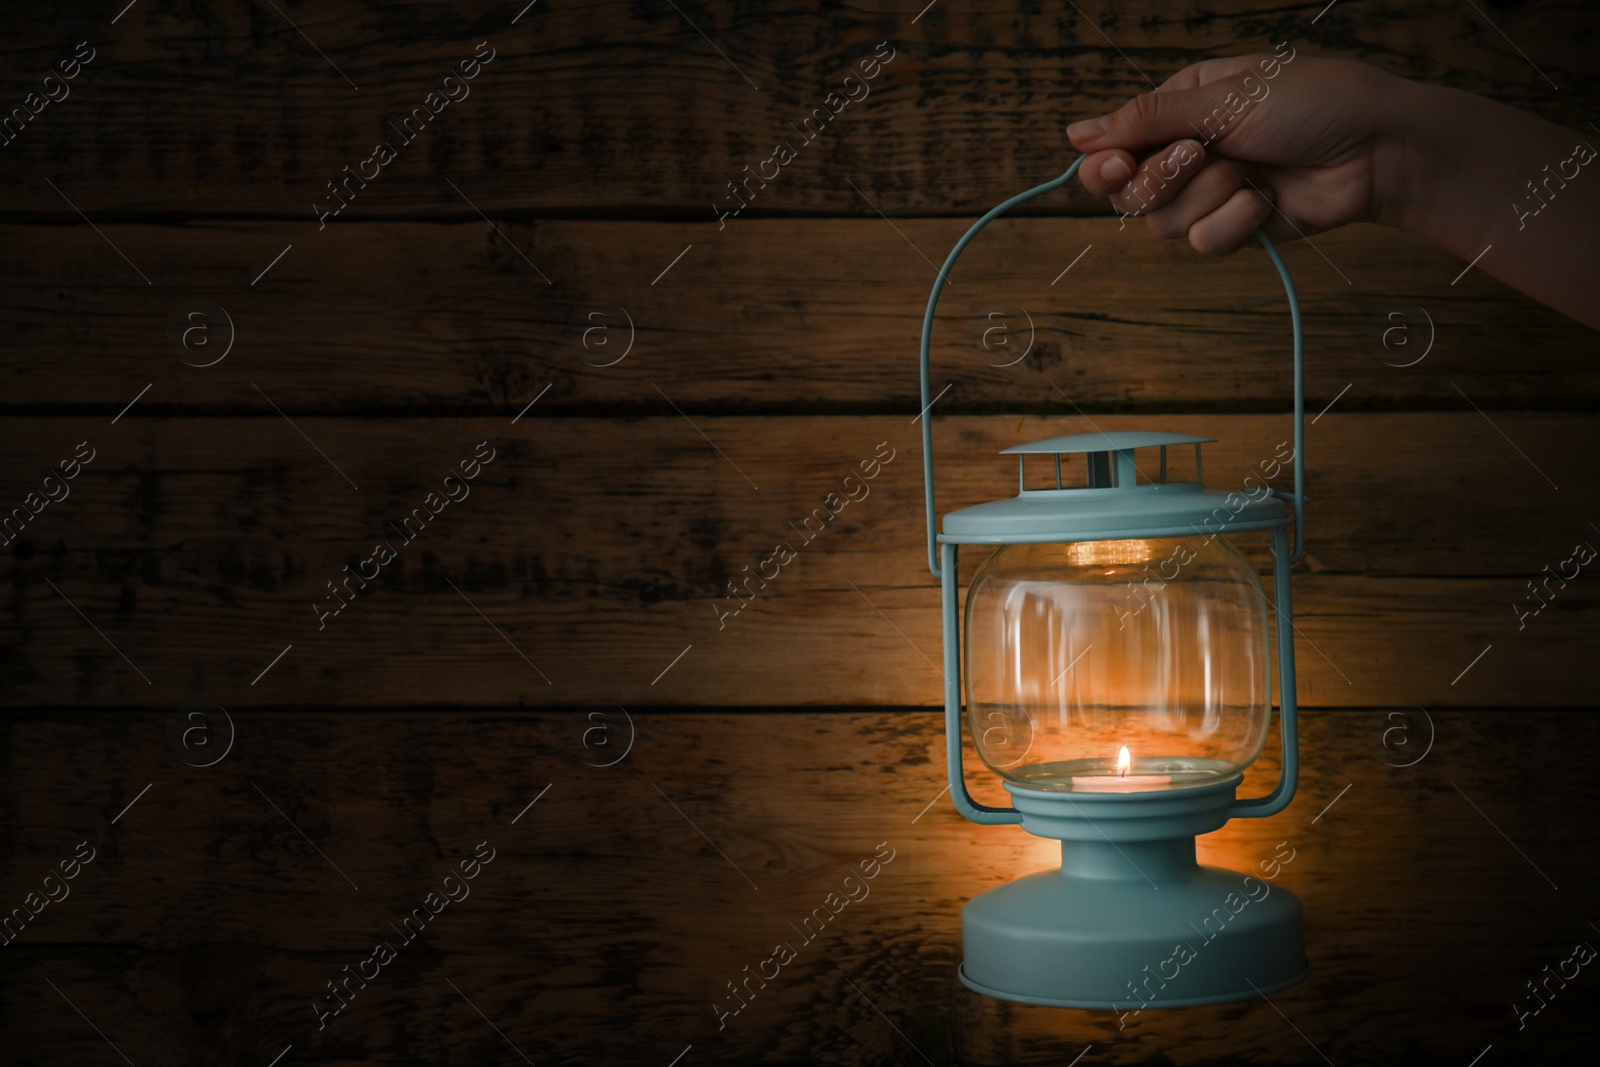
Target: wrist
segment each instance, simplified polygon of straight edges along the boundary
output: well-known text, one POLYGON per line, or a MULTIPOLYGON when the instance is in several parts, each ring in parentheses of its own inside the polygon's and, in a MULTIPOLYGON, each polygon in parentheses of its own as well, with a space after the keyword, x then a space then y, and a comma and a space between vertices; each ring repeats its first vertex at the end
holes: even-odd
POLYGON ((1451 247, 1462 238, 1471 245, 1475 238, 1462 233, 1478 213, 1469 209, 1459 185, 1472 169, 1462 153, 1466 147, 1483 143, 1472 131, 1484 127, 1483 116, 1473 116, 1474 109, 1487 102, 1471 94, 1452 89, 1395 78, 1379 123, 1374 150, 1375 164, 1374 221, 1451 247))

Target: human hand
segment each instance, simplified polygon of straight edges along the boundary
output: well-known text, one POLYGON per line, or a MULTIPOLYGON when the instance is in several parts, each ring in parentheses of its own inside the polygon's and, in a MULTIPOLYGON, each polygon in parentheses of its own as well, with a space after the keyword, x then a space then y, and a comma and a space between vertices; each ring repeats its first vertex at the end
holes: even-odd
POLYGON ((1275 241, 1310 235, 1351 222, 1366 221, 1398 225, 1405 185, 1399 172, 1406 154, 1403 137, 1387 117, 1404 108, 1401 98, 1414 84, 1357 62, 1298 56, 1285 44, 1276 53, 1205 60, 1180 70, 1150 94, 1142 94, 1104 118, 1075 122, 1066 131, 1073 146, 1087 153, 1078 176, 1089 193, 1107 196, 1122 215, 1143 216, 1151 232, 1166 238, 1186 237, 1200 253, 1227 254, 1247 243, 1259 226, 1275 241))

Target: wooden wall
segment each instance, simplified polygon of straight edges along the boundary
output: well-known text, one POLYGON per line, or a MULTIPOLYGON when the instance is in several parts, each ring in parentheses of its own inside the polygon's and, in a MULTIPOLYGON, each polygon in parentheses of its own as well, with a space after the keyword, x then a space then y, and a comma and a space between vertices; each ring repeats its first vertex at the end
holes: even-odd
MULTIPOLYGON (((1313 979, 1267 1003, 1151 1015, 1119 1031, 1114 1015, 1003 1006, 957 984, 960 902, 1049 859, 1046 842, 962 823, 939 794, 937 590, 924 565, 915 349, 933 268, 974 215, 1066 166, 1064 130, 1199 58, 1293 46, 1483 93, 1582 131, 1600 114, 1594 15, 1583 4, 1203 3, 861 5, 259 2, 113 4, 14 11, 4 47, 7 100, 18 103, 85 40, 94 57, 0 152, 0 512, 28 518, 2 535, 0 887, 9 908, 81 840, 100 850, 73 890, 0 951, 0 1025, 16 1063, 253 1063, 463 1063, 940 1063, 1138 1063, 1451 1063, 1573 1059, 1597 994, 1581 978, 1520 1029, 1509 1004, 1592 930, 1594 776, 1584 772, 1600 617, 1587 573, 1531 618, 1528 582, 1598 536, 1595 335, 1414 238, 1361 226, 1284 246, 1307 316, 1309 548, 1296 584, 1304 795, 1279 819, 1227 828, 1202 843, 1211 861, 1245 867, 1285 839, 1301 851, 1285 881, 1308 905, 1313 979), (882 840, 899 850, 873 897, 778 988, 723 1031, 708 1006, 724 983, 882 840), (476 892, 336 1022, 318 1031, 310 999, 483 839, 501 850, 476 892), (862 461, 879 458, 872 486, 735 618, 722 597, 862 461), (734 217, 727 190, 867 58, 886 54, 871 85, 734 217), (411 144, 388 130, 466 59, 491 55, 411 144), (399 151, 324 227, 330 182, 381 139, 399 151), (474 459, 470 490, 408 539, 395 527, 474 459), (344 604, 328 592, 383 542, 396 556, 344 604), (179 707, 195 700, 230 709, 188 740, 179 707), (77 457, 81 471, 36 515, 46 476, 77 457)), ((1259 252, 1212 262, 1119 223, 1079 190, 992 226, 955 270, 936 325, 941 511, 1011 491, 1007 444, 1098 426, 1214 434, 1206 480, 1232 488, 1291 434, 1287 325, 1282 290, 1259 252)))

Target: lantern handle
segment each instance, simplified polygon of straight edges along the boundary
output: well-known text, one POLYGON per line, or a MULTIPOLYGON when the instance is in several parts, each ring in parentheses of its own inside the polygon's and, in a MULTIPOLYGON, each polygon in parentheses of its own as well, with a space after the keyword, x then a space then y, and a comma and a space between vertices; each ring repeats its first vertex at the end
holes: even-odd
MULTIPOLYGON (((987 224, 1022 203, 1063 186, 1075 176, 1085 157, 1080 155, 1061 176, 1008 199, 979 218, 954 246, 939 271, 929 297, 923 321, 920 346, 920 384, 922 433, 928 560, 930 571, 935 578, 942 578, 937 546, 937 525, 932 451, 931 408, 936 397, 930 400, 930 349, 931 333, 937 302, 955 261, 970 242, 987 224)), ((1286 266, 1275 246, 1261 229, 1254 233, 1276 268, 1285 288, 1291 315, 1293 338, 1294 434, 1294 491, 1292 495, 1273 489, 1272 495, 1293 502, 1295 521, 1294 551, 1287 562, 1296 563, 1304 557, 1304 446, 1303 329, 1301 312, 1295 288, 1286 266)))

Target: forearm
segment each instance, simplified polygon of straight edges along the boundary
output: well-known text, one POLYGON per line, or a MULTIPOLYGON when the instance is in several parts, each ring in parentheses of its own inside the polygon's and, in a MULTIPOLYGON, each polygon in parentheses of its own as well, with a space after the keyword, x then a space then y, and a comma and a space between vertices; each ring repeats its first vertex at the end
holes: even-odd
POLYGON ((1391 113, 1405 127, 1392 132, 1376 177, 1377 221, 1423 236, 1507 284, 1591 327, 1600 328, 1600 160, 1594 147, 1600 138, 1586 137, 1516 109, 1465 92, 1405 82, 1407 99, 1396 101, 1391 113))

